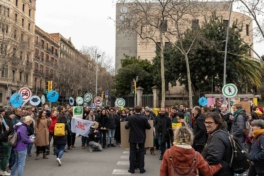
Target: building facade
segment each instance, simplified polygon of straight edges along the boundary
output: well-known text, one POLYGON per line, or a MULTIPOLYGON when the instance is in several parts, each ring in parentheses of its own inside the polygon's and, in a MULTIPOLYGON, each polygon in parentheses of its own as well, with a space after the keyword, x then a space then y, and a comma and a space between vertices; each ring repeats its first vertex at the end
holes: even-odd
POLYGON ((8 99, 13 93, 18 91, 22 87, 27 87, 32 88, 33 84, 33 66, 34 42, 35 24, 35 20, 36 0, 0 0, 0 28, 1 26, 0 35, 0 98, 0 106, 8 105, 8 99))

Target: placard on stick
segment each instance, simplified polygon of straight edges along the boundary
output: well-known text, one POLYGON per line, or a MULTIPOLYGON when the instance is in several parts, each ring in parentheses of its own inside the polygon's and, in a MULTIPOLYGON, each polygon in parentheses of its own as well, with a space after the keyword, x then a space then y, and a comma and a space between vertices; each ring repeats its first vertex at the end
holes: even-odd
MULTIPOLYGON (((121 141, 121 148, 130 148, 130 145, 128 141, 129 141, 129 135, 130 129, 125 129, 125 124, 126 126, 127 122, 120 122, 121 141)), ((153 121, 151 120, 149 121, 148 121, 151 127, 151 129, 150 130, 146 130, 146 136, 145 147, 153 147, 153 132, 154 128, 153 125, 153 121)))
POLYGON ((249 115, 251 111, 250 110, 251 103, 249 102, 239 102, 240 105, 241 103, 242 108, 247 112, 245 113, 249 115))

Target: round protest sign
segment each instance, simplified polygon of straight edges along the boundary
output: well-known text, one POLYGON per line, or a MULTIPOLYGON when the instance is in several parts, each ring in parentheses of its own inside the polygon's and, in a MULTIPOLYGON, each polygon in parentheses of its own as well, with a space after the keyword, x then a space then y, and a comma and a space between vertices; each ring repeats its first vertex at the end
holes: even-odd
POLYGON ((83 104, 83 98, 81 97, 76 97, 76 103, 79 105, 83 104))
POLYGON ((10 98, 10 102, 11 106, 15 108, 20 108, 18 107, 22 106, 23 102, 23 99, 21 94, 19 93, 14 93, 10 98))
POLYGON ((101 105, 103 100, 102 99, 102 98, 98 96, 94 98, 94 101, 95 105, 100 106, 101 105))
POLYGON ((209 103, 208 102, 207 98, 203 97, 201 97, 198 102, 200 106, 205 106, 209 103))
POLYGON ((32 95, 32 94, 31 90, 27 87, 22 87, 19 91, 20 94, 22 95, 23 101, 28 102, 30 99, 32 95))
POLYGON ((90 93, 86 93, 84 96, 84 102, 90 102, 92 99, 92 94, 90 93))
POLYGON ((238 91, 237 87, 235 86, 237 85, 231 84, 227 84, 222 88, 222 92, 224 96, 228 98, 232 98, 236 96, 238 91))
POLYGON ((123 98, 117 98, 115 102, 115 105, 118 107, 124 107, 126 102, 123 98))
POLYGON ((69 99, 69 103, 72 107, 74 104, 74 99, 75 98, 71 97, 69 99))
POLYGON ((59 95, 57 91, 53 90, 52 90, 48 92, 47 97, 48 101, 51 102, 57 102, 59 98, 59 95))
POLYGON ((33 106, 38 106, 39 105, 41 101, 39 96, 35 95, 31 97, 30 100, 30 104, 33 106))

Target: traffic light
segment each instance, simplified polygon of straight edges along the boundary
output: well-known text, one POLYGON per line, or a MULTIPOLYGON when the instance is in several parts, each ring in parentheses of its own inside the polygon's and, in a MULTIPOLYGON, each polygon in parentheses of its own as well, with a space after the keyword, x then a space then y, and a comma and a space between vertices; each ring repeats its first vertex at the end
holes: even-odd
POLYGON ((48 91, 51 91, 52 90, 52 86, 53 82, 52 81, 48 81, 48 91))
POLYGON ((105 96, 105 92, 103 91, 102 91, 101 97, 103 100, 105 96))

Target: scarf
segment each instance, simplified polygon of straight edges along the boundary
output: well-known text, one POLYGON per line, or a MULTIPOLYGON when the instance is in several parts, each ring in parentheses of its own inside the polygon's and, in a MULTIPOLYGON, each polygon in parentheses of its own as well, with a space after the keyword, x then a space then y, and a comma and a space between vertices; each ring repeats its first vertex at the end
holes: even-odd
POLYGON ((263 134, 264 134, 264 129, 257 129, 259 130, 255 130, 252 134, 255 139, 259 138, 257 137, 259 136, 263 134))
POLYGON ((238 116, 239 116, 240 113, 244 113, 246 111, 244 109, 241 109, 237 110, 237 111, 233 113, 234 119, 234 121, 236 121, 238 116))

